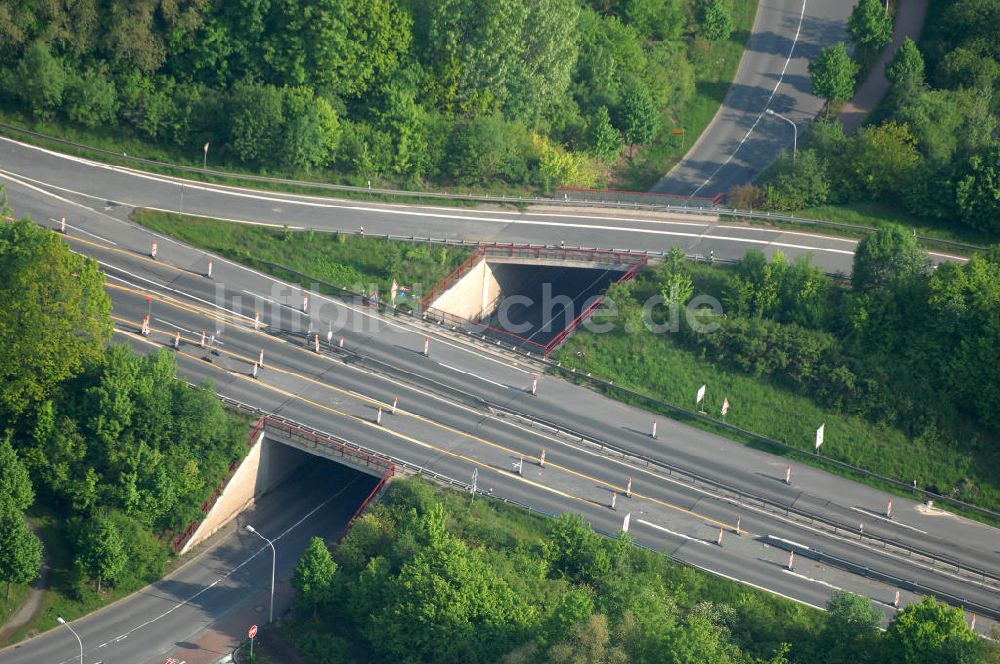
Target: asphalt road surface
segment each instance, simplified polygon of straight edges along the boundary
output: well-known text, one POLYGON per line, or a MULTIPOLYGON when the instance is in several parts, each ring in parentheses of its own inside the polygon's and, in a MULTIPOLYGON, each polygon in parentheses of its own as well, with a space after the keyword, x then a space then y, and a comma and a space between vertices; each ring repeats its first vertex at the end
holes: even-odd
MULTIPOLYGON (((815 606, 822 606, 835 587, 867 594, 890 616, 895 589, 901 589, 904 606, 920 590, 954 597, 953 602, 997 610, 1000 539, 997 530, 896 498, 892 519, 885 518, 886 494, 807 467, 795 467, 791 486, 783 482, 786 461, 670 421, 660 422, 658 439, 649 437, 651 415, 559 380, 543 377, 536 397, 529 394, 532 368, 502 354, 494 355, 433 331, 429 358, 421 354, 428 327, 406 319, 386 319, 366 308, 312 294, 309 315, 301 313, 302 290, 216 257, 213 281, 205 278, 206 254, 161 237, 157 262, 145 257, 151 234, 115 216, 124 210, 78 209, 67 240, 73 248, 98 258, 108 275, 119 336, 144 350, 171 346, 178 331, 183 339, 177 353, 180 372, 194 382, 211 378, 220 394, 343 437, 355 443, 458 480, 466 480, 479 468, 479 488, 553 514, 579 510, 604 532, 617 532, 626 513, 633 515, 631 532, 638 542, 681 560, 815 606), (763 496, 773 504, 796 507, 848 525, 840 533, 830 533, 716 493, 666 473, 492 413, 475 405, 477 398, 587 434, 591 438, 696 471, 719 482, 763 496), (924 563, 879 550, 882 539, 919 548, 986 571, 981 581, 941 564, 924 563), (345 338, 345 352, 323 340, 320 355, 308 349, 309 334, 328 331, 345 338), (375 413, 398 397, 402 412, 375 425, 375 413), (768 535, 797 543, 798 563, 788 571, 786 548, 768 535), (147 340, 136 335, 139 322, 151 305, 153 333, 147 340), (850 562, 845 566, 808 557, 815 549, 850 562), (250 378, 252 363, 262 348, 266 359, 257 381, 250 378), (200 330, 216 337, 213 348, 200 348, 200 330), (253 331, 253 312, 262 311, 266 330, 253 331), (628 477, 634 478, 633 498, 624 497, 628 477), (547 449, 546 467, 538 465, 540 449, 547 449), (901 579, 897 585, 876 579, 887 575, 901 579), (609 507, 612 490, 618 493, 616 509, 609 507), (512 467, 524 457, 523 476, 512 467), (742 537, 733 532, 740 517, 742 537), (864 524, 865 538, 852 526, 864 524), (721 527, 724 545, 715 544, 721 527)), ((228 611, 203 604, 203 614, 148 624, 138 604, 150 593, 140 593, 79 623, 90 643, 106 643, 128 632, 131 651, 97 653, 95 662, 143 662, 136 653, 163 654, 228 611)), ((65 202, 16 184, 15 209, 52 226, 65 202)), ((44 662, 52 640, 66 640, 55 631, 14 651, 16 656, 44 662)), ((986 630, 991 622, 980 617, 978 627, 986 630)))
POLYGON ((735 78, 713 120, 678 165, 654 186, 653 191, 683 196, 713 196, 749 182, 775 159, 782 150, 792 153, 793 131, 788 123, 764 113, 769 108, 787 117, 798 126, 800 134, 821 109, 824 101, 813 96, 807 66, 823 48, 846 39, 847 20, 855 3, 848 0, 767 0, 759 3, 755 22, 735 78))
MULTIPOLYGON (((91 210, 118 217, 130 207, 146 207, 280 227, 286 225, 292 230, 308 229, 402 235, 479 242, 528 243, 645 251, 665 251, 677 246, 690 255, 727 260, 739 259, 752 247, 771 255, 778 250, 790 258, 807 255, 826 272, 850 273, 857 240, 756 226, 720 223, 712 218, 665 214, 652 214, 536 207, 520 210, 395 205, 284 194, 198 183, 90 162, 0 138, 0 183, 5 185, 15 208, 37 198, 35 215, 39 220, 56 219, 65 214, 70 225, 91 210)), ((954 260, 949 255, 932 253, 932 260, 954 260)))

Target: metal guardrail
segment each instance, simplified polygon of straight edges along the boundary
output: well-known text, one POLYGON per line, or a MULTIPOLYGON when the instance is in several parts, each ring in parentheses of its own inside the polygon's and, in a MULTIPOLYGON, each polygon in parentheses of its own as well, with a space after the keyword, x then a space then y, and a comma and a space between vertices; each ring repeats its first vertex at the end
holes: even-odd
MULTIPOLYGON (((440 485, 471 493, 473 488, 471 484, 385 454, 369 451, 338 436, 288 419, 268 414, 257 408, 230 398, 219 395, 221 401, 242 411, 259 415, 264 420, 271 419, 320 437, 333 440, 367 454, 390 460, 407 474, 422 476, 440 485)), ((808 552, 814 558, 834 564, 851 572, 914 591, 928 593, 947 600, 952 604, 975 610, 982 615, 1000 619, 1000 608, 988 606, 908 579, 860 565, 811 547, 808 552)), ((494 495, 477 488, 476 493, 483 497, 490 497, 541 516, 557 518, 556 514, 550 513, 513 499, 494 495)), ((996 578, 988 573, 937 557, 940 561, 958 568, 973 572, 992 579, 996 578)), ((383 487, 387 478, 385 474, 365 502, 364 507, 356 512, 352 522, 383 487)), ((812 523, 833 523, 818 517, 806 515, 812 523)), ((786 514, 805 513, 795 509, 782 506, 786 514)), ((621 536, 594 529, 599 533, 611 538, 621 536)), ((731 487, 726 489, 746 496, 751 495, 731 487)), ((706 479, 702 487, 720 484, 706 479)), ((642 458, 638 455, 624 451, 629 457, 642 458)), ((865 536, 874 541, 883 541, 883 538, 865 536)), ((650 459, 659 468, 665 467, 660 462, 650 459)), ((338 541, 347 532, 349 526, 341 532, 338 541)), ((608 449, 618 449, 611 446, 603 445, 608 449)), ((840 528, 847 533, 851 531, 847 528, 840 528)), ((686 565, 686 561, 674 560, 686 565)))
MULTIPOLYGON (((438 191, 420 191, 366 187, 254 175, 189 166, 136 157, 51 136, 6 123, 0 123, 0 129, 115 159, 159 169, 168 169, 186 173, 216 178, 372 195, 419 199, 452 200, 510 205, 550 205, 568 207, 585 207, 661 211, 704 216, 746 219, 770 223, 783 222, 864 233, 877 231, 874 227, 836 222, 787 214, 681 204, 644 203, 626 201, 588 200, 592 194, 571 196, 569 189, 563 190, 564 197, 518 196, 502 194, 485 194, 438 191)), ((943 239, 917 234, 917 239, 924 243, 935 244, 965 251, 987 251, 988 247, 971 243, 943 239)))
MULTIPOLYGON (((559 362, 546 358, 543 353, 526 350, 515 344, 503 344, 491 339, 480 331, 481 326, 471 325, 469 330, 456 321, 441 320, 436 322, 440 327, 458 333, 475 342, 517 353, 571 379, 586 382, 600 389, 621 392, 631 399, 645 403, 654 410, 717 426, 738 435, 820 464, 829 464, 857 475, 882 482, 906 493, 915 492, 911 484, 873 472, 845 462, 802 449, 776 439, 770 438, 705 415, 668 403, 649 395, 616 384, 612 381, 564 366, 559 362)), ((1000 523, 1000 512, 969 503, 950 496, 936 493, 925 488, 918 488, 917 493, 941 503, 975 512, 1000 523)), ((312 283, 327 287, 348 297, 361 298, 362 294, 322 281, 281 265, 255 259, 255 263, 280 269, 312 283)), ((464 242, 452 240, 386 235, 388 239, 425 242, 462 246, 464 242)), ((404 312, 380 301, 377 307, 380 312, 389 315, 406 315, 412 318, 419 318, 411 311, 404 312)), ((712 262, 720 264, 734 264, 739 261, 728 259, 710 258, 699 255, 687 255, 686 259, 698 262, 712 262)), ((667 252, 645 251, 640 253, 650 257, 662 257, 667 252)))

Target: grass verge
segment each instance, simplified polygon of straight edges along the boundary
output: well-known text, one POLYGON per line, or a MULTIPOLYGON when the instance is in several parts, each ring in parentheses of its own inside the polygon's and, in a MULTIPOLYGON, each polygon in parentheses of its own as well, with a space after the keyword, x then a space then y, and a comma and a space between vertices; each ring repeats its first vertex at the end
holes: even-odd
POLYGON ((433 287, 470 255, 471 249, 317 232, 298 232, 261 226, 243 225, 184 215, 137 209, 131 217, 139 224, 187 243, 252 266, 267 269, 260 261, 274 263, 337 286, 358 291, 376 287, 384 299, 395 277, 399 285, 411 287, 414 296, 433 287))
MULTIPOLYGON (((913 229, 922 237, 975 244, 984 246, 995 243, 997 239, 969 228, 958 227, 945 221, 930 219, 913 215, 897 207, 882 203, 872 202, 856 202, 837 205, 828 205, 802 210, 795 213, 800 216, 842 223, 876 227, 889 223, 897 224, 913 229)), ((822 233, 835 232, 824 228, 822 233)))

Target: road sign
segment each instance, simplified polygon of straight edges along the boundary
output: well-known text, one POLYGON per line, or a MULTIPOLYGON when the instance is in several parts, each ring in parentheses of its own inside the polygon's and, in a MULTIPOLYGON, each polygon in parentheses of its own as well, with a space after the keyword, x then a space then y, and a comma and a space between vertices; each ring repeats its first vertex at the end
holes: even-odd
POLYGON ((684 134, 684 129, 679 127, 677 127, 672 129, 672 134, 676 136, 679 136, 684 134))
POLYGON ((256 635, 258 630, 257 625, 254 625, 249 628, 248 633, 249 638, 253 639, 256 635))

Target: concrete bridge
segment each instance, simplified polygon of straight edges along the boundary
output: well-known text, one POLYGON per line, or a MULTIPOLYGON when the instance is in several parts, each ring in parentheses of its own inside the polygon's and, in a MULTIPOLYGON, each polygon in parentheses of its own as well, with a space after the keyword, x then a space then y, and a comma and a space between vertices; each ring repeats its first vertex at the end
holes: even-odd
POLYGON ((579 324, 600 307, 601 295, 608 285, 633 278, 637 270, 648 261, 644 254, 602 250, 485 244, 479 246, 474 253, 422 299, 425 317, 434 318, 547 354, 561 343, 579 324), (523 333, 512 332, 509 320, 496 320, 494 316, 508 297, 520 296, 519 304, 524 308, 514 326, 525 328, 523 333), (545 298, 560 299, 559 315, 564 315, 564 325, 552 325, 557 316, 545 311, 545 298), (590 297, 587 305, 581 304, 590 297))
POLYGON ((357 511, 348 526, 355 520, 395 473, 395 465, 389 460, 361 450, 344 441, 310 431, 277 418, 265 416, 257 421, 251 431, 249 440, 250 450, 242 462, 232 467, 229 475, 215 495, 203 505, 204 519, 193 524, 174 544, 175 549, 182 555, 222 528, 240 513, 252 506, 256 500, 285 481, 304 463, 308 462, 308 455, 319 456, 379 478, 379 483, 357 511))

